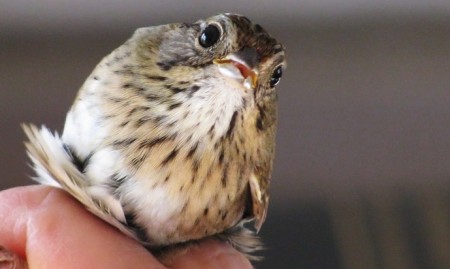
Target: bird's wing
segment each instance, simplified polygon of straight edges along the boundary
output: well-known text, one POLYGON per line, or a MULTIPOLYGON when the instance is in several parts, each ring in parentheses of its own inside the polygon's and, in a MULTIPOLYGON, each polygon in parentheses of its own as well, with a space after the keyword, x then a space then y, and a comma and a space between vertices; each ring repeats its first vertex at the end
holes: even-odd
POLYGON ((36 126, 23 124, 22 126, 29 140, 25 144, 27 151, 37 175, 38 176, 33 179, 42 184, 60 188, 66 191, 79 201, 90 211, 94 214, 115 227, 125 234, 139 241, 136 235, 131 230, 127 228, 126 224, 118 220, 113 213, 107 203, 93 198, 87 191, 88 186, 88 182, 85 178, 85 175, 77 169, 69 152, 65 149, 64 144, 57 133, 53 134, 45 127, 38 129, 36 126))
POLYGON ((267 193, 268 189, 268 180, 265 180, 259 177, 257 174, 253 173, 250 177, 249 182, 251 196, 252 206, 252 210, 253 216, 255 220, 254 226, 255 226, 257 232, 259 231, 266 218, 268 207, 268 199, 269 197, 267 193))

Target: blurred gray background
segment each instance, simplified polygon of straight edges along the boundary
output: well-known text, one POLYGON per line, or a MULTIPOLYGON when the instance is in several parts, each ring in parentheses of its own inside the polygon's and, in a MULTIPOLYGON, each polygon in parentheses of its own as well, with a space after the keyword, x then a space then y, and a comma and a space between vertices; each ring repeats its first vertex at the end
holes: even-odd
POLYGON ((19 127, 20 122, 43 124, 61 132, 66 113, 79 87, 100 59, 127 39, 135 28, 180 21, 190 22, 221 12, 242 13, 263 26, 286 45, 288 53, 288 68, 279 87, 280 112, 277 155, 271 190, 271 207, 262 234, 268 248, 264 253, 266 260, 257 264, 255 268, 371 268, 450 269, 450 1, 393 0, 389 1, 351 0, 329 1, 324 0, 228 1, 91 1, 21 1, 0 0, 0 189, 32 183, 22 141, 24 137, 19 127))

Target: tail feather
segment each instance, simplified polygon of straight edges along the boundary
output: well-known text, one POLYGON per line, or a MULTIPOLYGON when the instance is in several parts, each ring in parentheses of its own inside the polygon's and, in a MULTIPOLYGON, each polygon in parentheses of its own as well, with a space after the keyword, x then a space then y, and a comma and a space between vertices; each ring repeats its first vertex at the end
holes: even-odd
POLYGON ((245 227, 245 223, 248 222, 244 220, 235 226, 227 230, 220 234, 216 235, 217 238, 223 241, 227 242, 231 245, 236 249, 242 253, 250 260, 255 261, 259 261, 263 258, 254 254, 256 252, 260 251, 264 249, 263 244, 261 240, 254 231, 249 229, 245 227))
POLYGON ((23 124, 22 126, 29 140, 25 144, 27 149, 27 153, 32 162, 35 171, 37 175, 34 180, 42 184, 62 188, 83 204, 86 208, 94 214, 117 228, 125 234, 139 241, 136 236, 126 225, 115 218, 108 207, 101 201, 93 199, 87 190, 89 186, 84 174, 78 170, 77 166, 75 165, 71 156, 66 150, 63 142, 57 133, 53 134, 43 125, 40 130, 35 126, 23 124))

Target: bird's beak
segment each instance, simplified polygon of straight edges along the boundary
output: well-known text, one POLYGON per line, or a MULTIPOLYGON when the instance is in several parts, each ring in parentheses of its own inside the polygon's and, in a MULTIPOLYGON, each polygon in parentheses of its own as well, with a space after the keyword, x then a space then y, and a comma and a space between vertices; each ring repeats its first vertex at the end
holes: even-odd
POLYGON ((258 81, 258 71, 256 68, 258 61, 256 50, 252 48, 244 48, 242 50, 232 54, 227 55, 226 57, 214 60, 214 62, 218 67, 220 72, 224 75, 234 79, 242 83, 248 89, 255 89, 257 85, 258 81))

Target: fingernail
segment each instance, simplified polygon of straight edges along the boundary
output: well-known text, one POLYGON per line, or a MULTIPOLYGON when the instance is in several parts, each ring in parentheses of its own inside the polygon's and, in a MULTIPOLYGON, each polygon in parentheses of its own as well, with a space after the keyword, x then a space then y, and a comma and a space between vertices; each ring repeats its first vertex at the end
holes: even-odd
POLYGON ((28 267, 25 261, 12 252, 8 250, 4 247, 0 245, 0 269, 27 269, 28 267))

